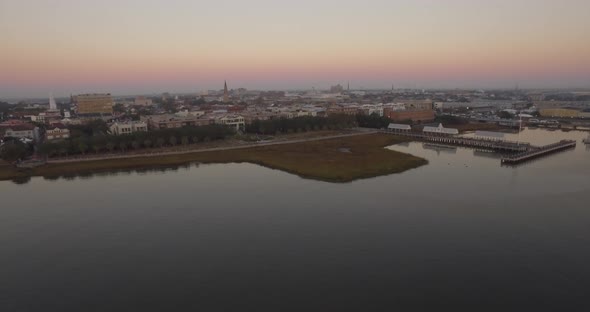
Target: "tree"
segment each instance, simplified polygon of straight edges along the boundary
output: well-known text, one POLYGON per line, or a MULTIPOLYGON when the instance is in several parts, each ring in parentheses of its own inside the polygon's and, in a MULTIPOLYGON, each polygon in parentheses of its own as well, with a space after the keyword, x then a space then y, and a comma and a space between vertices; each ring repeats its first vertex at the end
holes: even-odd
POLYGON ((98 153, 102 148, 102 146, 98 143, 94 143, 92 146, 92 148, 97 155, 98 153))
POLYGON ((131 145, 133 149, 138 150, 140 147, 140 143, 138 141, 134 140, 135 141, 132 141, 131 145))
POLYGON ((26 153, 27 149, 24 143, 17 141, 12 141, 14 142, 4 144, 0 151, 0 158, 1 158, 7 161, 12 162, 26 157, 26 153))
POLYGON ((123 141, 122 140, 119 144, 119 148, 121 152, 125 152, 127 149, 127 143, 123 141))
POLYGON ((109 151, 111 153, 114 151, 115 145, 113 142, 108 142, 106 145, 106 147, 109 151))
POLYGON ((81 141, 80 141, 77 146, 78 150, 83 154, 88 150, 88 146, 85 142, 81 141))
POLYGON ((510 119, 514 116, 512 114, 506 111, 500 111, 498 114, 498 116, 502 119, 510 119))
POLYGON ((181 139, 181 143, 183 146, 187 146, 189 143, 189 138, 186 136, 182 136, 181 139))
POLYGON ((166 141, 162 138, 158 138, 156 142, 157 146, 161 148, 162 148, 165 142, 166 141))
POLYGON ((63 156, 63 155, 68 156, 68 150, 67 146, 63 143, 61 144, 60 145, 59 150, 59 154, 63 156))
POLYGON ((174 136, 170 136, 169 141, 169 143, 173 146, 175 146, 177 143, 177 138, 174 136))
POLYGON ((152 145, 152 141, 148 139, 147 139, 143 141, 143 144, 145 148, 150 148, 152 145))

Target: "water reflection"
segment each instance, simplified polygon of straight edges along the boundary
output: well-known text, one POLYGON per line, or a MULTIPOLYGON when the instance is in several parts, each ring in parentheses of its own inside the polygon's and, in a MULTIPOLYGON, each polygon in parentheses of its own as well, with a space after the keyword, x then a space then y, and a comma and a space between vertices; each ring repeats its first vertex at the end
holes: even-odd
MULTIPOLYGON (((196 311, 321 311, 370 310, 376 306, 388 311, 478 311, 487 308, 500 311, 589 311, 587 292, 590 286, 590 209, 586 206, 590 199, 590 155, 583 146, 516 168, 501 167, 494 155, 463 148, 447 153, 426 148, 417 142, 390 147, 427 158, 430 164, 398 174, 340 184, 320 182, 246 163, 123 170, 90 174, 71 182, 63 178, 34 178, 25 186, 0 181, 1 205, 0 311, 88 311, 131 311, 170 310, 170 305, 196 311)), ((535 136, 564 135, 559 132, 538 131, 535 136)), ((586 137, 569 131, 565 136, 586 137)))
POLYGON ((436 151, 438 155, 441 153, 452 154, 456 154, 457 152, 457 147, 453 146, 446 145, 440 144, 426 143, 422 143, 422 148, 430 150, 436 151))
MULTIPOLYGON (((136 175, 143 176, 153 174, 162 174, 181 171, 180 170, 188 171, 193 168, 197 168, 201 165, 198 163, 187 163, 189 164, 175 165, 171 165, 152 167, 138 168, 116 169, 104 170, 106 171, 91 172, 71 173, 56 175, 52 175, 42 176, 43 180, 49 181, 53 181, 53 182, 62 180, 69 181, 73 181, 79 178, 81 180, 87 180, 95 178, 115 177, 136 175)), ((16 184, 25 184, 31 181, 31 176, 21 177, 10 180, 16 184)))

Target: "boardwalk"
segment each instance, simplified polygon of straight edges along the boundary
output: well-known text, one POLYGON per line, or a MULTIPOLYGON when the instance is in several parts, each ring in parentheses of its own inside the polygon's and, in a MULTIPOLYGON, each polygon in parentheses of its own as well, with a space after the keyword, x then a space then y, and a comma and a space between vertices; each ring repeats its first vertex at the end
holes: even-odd
POLYGON ((524 152, 529 151, 533 147, 528 143, 508 141, 503 141, 478 138, 470 138, 450 136, 445 136, 425 134, 421 133, 385 130, 384 132, 386 133, 409 137, 415 138, 417 140, 443 144, 476 148, 483 149, 488 149, 497 151, 516 152, 524 152))
POLYGON ((521 153, 504 157, 500 160, 502 164, 516 164, 520 163, 536 158, 560 151, 576 147, 576 141, 568 140, 562 140, 562 141, 544 146, 539 148, 534 149, 521 153))
POLYGON ((502 152, 509 152, 513 154, 501 158, 501 164, 513 165, 521 163, 529 160, 572 148, 576 147, 576 141, 568 140, 563 140, 559 142, 543 146, 534 146, 528 143, 516 142, 500 140, 496 140, 481 138, 470 138, 450 136, 442 136, 430 134, 426 134, 407 131, 386 130, 382 132, 414 138, 417 140, 457 146, 462 146, 471 148, 492 150, 502 152))

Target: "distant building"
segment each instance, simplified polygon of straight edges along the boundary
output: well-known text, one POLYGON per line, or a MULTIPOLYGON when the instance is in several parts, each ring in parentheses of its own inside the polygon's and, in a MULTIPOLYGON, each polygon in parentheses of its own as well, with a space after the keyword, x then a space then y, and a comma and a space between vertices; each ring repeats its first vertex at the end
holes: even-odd
POLYGON ((450 128, 444 128, 442 124, 439 124, 438 127, 426 126, 423 128, 423 132, 427 134, 446 135, 455 135, 459 134, 459 133, 458 129, 450 128))
POLYGON ((134 105, 143 106, 150 106, 153 104, 152 100, 147 98, 143 96, 139 96, 134 99, 134 105))
POLYGON ((22 139, 25 138, 31 139, 34 138, 34 126, 30 124, 21 124, 23 125, 14 126, 7 128, 5 132, 5 137, 10 137, 22 139))
POLYGON ((114 123, 109 127, 110 131, 111 134, 116 135, 121 135, 130 134, 136 132, 146 132, 148 129, 148 125, 144 122, 140 121, 138 122, 115 123, 114 123))
POLYGON ((160 129, 179 128, 187 126, 201 126, 214 124, 214 120, 207 118, 199 118, 192 116, 182 117, 171 114, 166 114, 162 115, 151 115, 142 117, 142 121, 147 122, 149 129, 160 129))
POLYGON ((576 109, 566 108, 548 108, 546 109, 541 109, 539 113, 540 113, 541 116, 546 117, 553 117, 572 118, 579 117, 580 113, 580 110, 576 109))
POLYGON ((66 139, 70 137, 70 131, 65 125, 61 124, 53 124, 51 127, 46 130, 45 136, 47 140, 53 140, 66 139))
POLYGON ((404 121, 411 121, 415 123, 419 123, 428 122, 434 121, 435 115, 433 110, 428 110, 412 111, 408 110, 400 111, 392 111, 387 109, 383 112, 385 116, 397 122, 404 121))
POLYGON ((330 93, 342 93, 344 90, 343 86, 342 86, 339 84, 335 85, 337 86, 331 86, 330 89, 330 93))
POLYGON ((329 107, 328 107, 327 111, 326 111, 328 115, 356 115, 362 112, 361 108, 357 105, 349 105, 343 104, 345 105, 333 105, 329 107))
POLYGON ((433 100, 398 100, 402 103, 397 103, 393 106, 385 107, 383 115, 397 122, 404 121, 411 121, 415 123, 431 122, 435 119, 435 115, 433 107, 433 100))
POLYGON ((18 126, 25 125, 29 125, 31 124, 22 120, 16 119, 9 119, 11 120, 7 120, 0 123, 0 127, 4 128, 8 128, 18 126))
POLYGON ((113 114, 113 100, 111 94, 80 94, 72 98, 77 105, 78 109, 78 114, 83 115, 92 115, 113 114))
POLYGON ((229 92, 228 90, 227 83, 228 82, 224 81, 224 86, 223 101, 226 103, 230 102, 229 101, 229 92))
POLYGON ((241 116, 237 115, 226 115, 217 119, 216 122, 219 124, 226 125, 231 127, 238 131, 240 130, 244 130, 245 128, 245 118, 241 116))
POLYGON ((398 102, 403 103, 407 111, 408 110, 433 110, 433 101, 431 100, 419 100, 409 99, 406 99, 402 100, 396 100, 396 102, 398 102))

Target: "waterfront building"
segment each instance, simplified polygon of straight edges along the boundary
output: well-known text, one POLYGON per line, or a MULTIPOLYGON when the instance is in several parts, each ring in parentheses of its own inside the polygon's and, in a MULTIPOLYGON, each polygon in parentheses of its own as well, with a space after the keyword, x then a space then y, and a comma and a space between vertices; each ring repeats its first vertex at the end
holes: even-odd
POLYGON ((111 134, 116 135, 121 135, 130 134, 136 132, 146 132, 148 129, 148 124, 142 121, 134 121, 136 122, 114 123, 109 127, 109 129, 111 134))
POLYGON ((444 128, 442 124, 439 124, 438 127, 426 126, 422 129, 425 134, 446 135, 455 135, 459 134, 459 133, 458 129, 450 128, 444 128))
POLYGON ((66 139, 70 137, 70 130, 64 125, 60 123, 56 123, 46 130, 45 136, 47 140, 53 140, 66 139))

